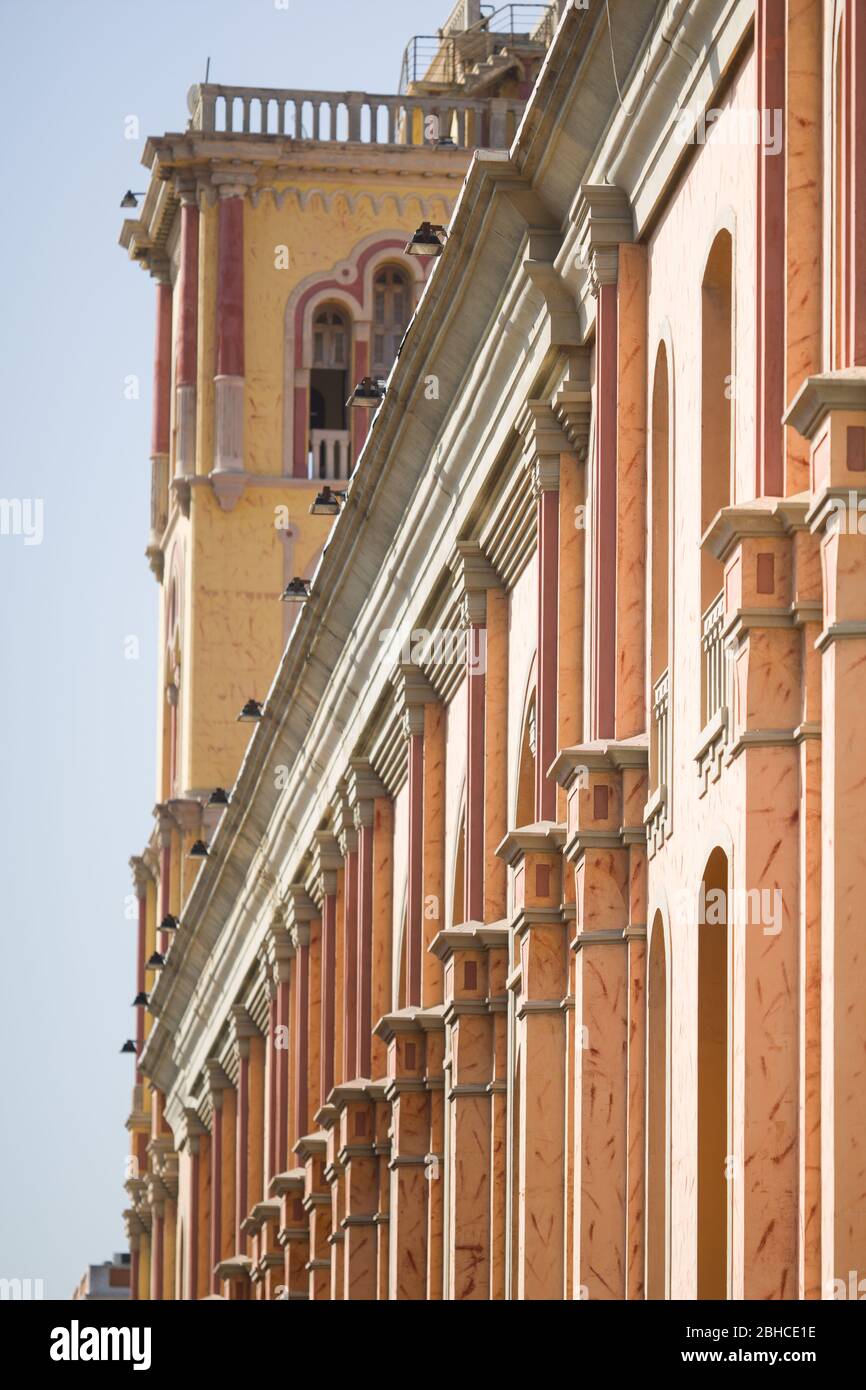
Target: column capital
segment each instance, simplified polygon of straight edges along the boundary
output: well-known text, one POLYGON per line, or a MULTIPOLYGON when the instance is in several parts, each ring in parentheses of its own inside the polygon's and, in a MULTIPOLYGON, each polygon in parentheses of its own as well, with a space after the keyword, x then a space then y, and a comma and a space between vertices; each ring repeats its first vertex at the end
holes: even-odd
POLYGON ((195 834, 200 831, 202 822, 202 805, 200 801, 190 798, 171 798, 165 805, 182 831, 187 834, 195 834))
POLYGON ((218 1058, 208 1058, 205 1063, 205 1070, 207 1077, 207 1085, 215 1105, 221 1103, 222 1092, 227 1089, 232 1089, 233 1084, 218 1058))
POLYGON ((231 1025, 232 1039, 240 1059, 249 1056, 249 1044, 251 1039, 260 1036, 260 1031, 246 1008, 241 1005, 232 1005, 231 1010, 231 1025))
POLYGON ((314 833, 309 869, 305 882, 307 891, 320 908, 326 895, 335 895, 337 890, 337 873, 342 866, 342 858, 336 836, 329 831, 319 831, 314 833))
POLYGON ((618 247, 621 242, 632 242, 634 238, 634 220, 632 208, 624 190, 614 185, 597 185, 583 184, 580 189, 576 218, 577 238, 581 260, 587 266, 592 292, 596 296, 603 286, 618 283, 618 247))
POLYGON ((481 546, 474 542, 457 540, 448 560, 448 567, 452 574, 453 587, 459 598, 465 625, 486 625, 487 593, 488 589, 501 587, 501 579, 484 553, 481 546))
POLYGON ((344 857, 357 849, 357 834, 344 783, 331 804, 335 837, 339 846, 340 854, 344 857))
POLYGON ((406 739, 424 733, 424 704, 437 702, 440 698, 435 690, 430 684, 419 667, 411 663, 399 663, 391 677, 391 682, 395 689, 398 705, 402 710, 403 733, 406 739))
POLYGON ((532 473, 533 489, 536 495, 548 491, 559 491, 560 454, 571 452, 570 442, 550 403, 540 399, 529 399, 525 403, 516 421, 517 428, 523 439, 524 466, 532 473))
POLYGON ((309 944, 310 934, 309 923, 319 918, 319 909, 302 884, 291 885, 287 891, 286 906, 286 923, 294 950, 309 944))
POLYGON ((587 456, 592 410, 592 398, 588 359, 581 364, 584 369, 579 375, 569 374, 553 397, 551 404, 554 414, 579 461, 584 462, 587 456))
POLYGON ((346 782, 348 802, 356 829, 373 824, 373 803, 376 798, 388 796, 387 788, 381 782, 371 764, 366 759, 358 758, 350 760, 350 767, 346 782))
POLYGON ((255 168, 251 165, 239 165, 223 169, 216 168, 211 171, 209 183, 215 188, 220 199, 239 198, 245 198, 250 189, 256 186, 257 174, 255 168))
POLYGON ((164 849, 170 846, 171 831, 178 830, 178 825, 168 803, 157 803, 154 808, 153 813, 157 823, 157 836, 159 847, 164 849))
POLYGON ((132 871, 135 894, 138 899, 145 899, 148 882, 153 881, 153 872, 142 856, 132 856, 128 862, 132 871))

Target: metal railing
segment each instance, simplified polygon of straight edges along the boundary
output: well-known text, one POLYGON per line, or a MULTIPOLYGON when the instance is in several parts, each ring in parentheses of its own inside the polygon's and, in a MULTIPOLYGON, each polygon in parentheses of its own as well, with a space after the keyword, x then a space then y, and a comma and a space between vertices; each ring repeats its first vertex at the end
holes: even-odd
POLYGON ((724 622, 724 591, 722 591, 707 608, 702 618, 702 644, 704 675, 704 724, 708 724, 721 709, 725 702, 724 675, 724 651, 722 634, 724 622))
POLYGON ((653 686, 652 699, 652 713, 654 733, 655 770, 655 780, 656 788, 667 787, 669 783, 670 727, 670 674, 667 668, 653 686))
POLYGON ((463 30, 433 35, 419 35, 412 38, 404 51, 399 86, 399 94, 405 94, 411 85, 420 82, 453 86, 463 81, 474 69, 506 50, 521 47, 537 46, 546 49, 551 42, 556 25, 556 5, 541 3, 515 3, 500 7, 463 30))
POLYGON ((349 430, 312 429, 310 433, 310 439, 308 459, 308 476, 315 480, 332 480, 348 479, 351 469, 351 434, 349 430))
POLYGON ((192 129, 204 132, 282 136, 299 140, 421 146, 447 134, 461 148, 508 148, 525 105, 523 99, 443 96, 410 97, 349 92, 332 92, 236 87, 209 84, 192 87, 188 100, 192 129))

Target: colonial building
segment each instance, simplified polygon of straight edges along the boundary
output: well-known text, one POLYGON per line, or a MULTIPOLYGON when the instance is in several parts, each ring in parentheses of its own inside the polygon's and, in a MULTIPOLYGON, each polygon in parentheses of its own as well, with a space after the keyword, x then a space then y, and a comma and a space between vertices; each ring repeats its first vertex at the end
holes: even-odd
POLYGON ((830 1297, 866 1264, 866 963, 857 920, 865 888, 866 749, 854 718, 866 655, 866 178, 866 12, 853 0, 613 0, 489 10, 464 0, 434 40, 409 44, 399 96, 194 87, 187 130, 147 142, 150 189, 121 241, 157 282, 150 560, 160 585, 159 780, 152 841, 131 861, 140 906, 128 1221, 135 1297, 261 1299, 786 1299, 830 1297))

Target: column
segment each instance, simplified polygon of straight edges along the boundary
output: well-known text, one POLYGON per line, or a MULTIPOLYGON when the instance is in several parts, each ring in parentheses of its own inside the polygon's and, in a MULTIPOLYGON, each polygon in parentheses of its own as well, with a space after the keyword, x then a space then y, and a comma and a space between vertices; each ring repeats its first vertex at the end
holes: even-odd
POLYGON ((619 268, 618 243, 633 241, 633 217, 625 193, 614 185, 583 185, 578 213, 578 243, 596 301, 596 423, 592 478, 591 512, 593 519, 592 631, 591 706, 589 716, 591 738, 613 738, 615 714, 616 643, 617 459, 617 283, 619 268))
POLYGON ((421 1001, 425 937, 424 926, 424 847, 425 705, 438 701, 437 695, 418 667, 409 663, 401 663, 391 679, 403 714, 403 730, 408 746, 409 820, 406 964, 406 1005, 420 1007, 421 1001))
POLYGON ((346 1081, 357 1077, 357 982, 358 960, 358 836, 344 790, 334 806, 335 815, 334 828, 343 862, 343 904, 342 921, 339 925, 341 976, 338 993, 342 1002, 338 1024, 339 1035, 342 1041, 342 1053, 336 1069, 338 1081, 346 1081))
POLYGON ((616 663, 614 736, 623 740, 646 732, 645 654, 646 650, 647 500, 647 247, 623 242, 619 248, 617 299, 617 321, 616 558, 616 663))
MULTIPOLYGON (((358 838, 358 893, 356 927, 356 988, 357 1008, 355 1053, 357 1074, 361 1077, 372 1079, 372 1045, 373 1011, 373 975, 374 867, 375 801, 387 797, 387 790, 380 782, 371 765, 363 759, 352 759, 347 780, 348 801, 358 838)), ((379 946, 381 951, 381 935, 382 925, 380 920, 379 946)))
MULTIPOLYGON (((756 496, 782 495, 784 485, 783 433, 781 420, 785 405, 785 202, 786 196, 785 159, 762 139, 757 146, 757 301, 756 343, 757 383, 756 420, 756 496)), ((786 7, 769 0, 755 0, 755 45, 757 68, 757 108, 764 114, 781 113, 783 150, 788 142, 785 96, 786 48, 786 7)), ((817 128, 810 138, 818 140, 817 128)))
POLYGON ((432 944, 444 965, 445 998, 447 1139, 446 1160, 447 1186, 445 1296, 451 1300, 489 1300, 491 1272, 491 1083, 493 1079, 493 1016, 489 1006, 491 972, 489 953, 507 948, 508 929, 472 924, 443 930, 432 944))
POLYGON ((319 907, 322 926, 321 951, 321 1011, 319 1104, 324 1105, 334 1085, 335 1017, 337 910, 337 872, 342 862, 336 837, 326 832, 317 832, 314 838, 310 873, 307 879, 307 890, 319 907))
POLYGON ((646 851, 642 816, 646 801, 648 756, 647 747, 631 742, 579 746, 561 751, 554 773, 567 794, 566 858, 575 870, 574 998, 573 1197, 572 1290, 574 1298, 617 1300, 643 1297, 644 1195, 643 1191, 645 1028, 646 851))
POLYGON ((860 1082, 861 1059, 866 1051, 866 1022, 862 1002, 866 988, 866 956, 862 948, 862 901, 866 869, 861 826, 863 787, 866 783, 866 746, 862 737, 859 693, 866 661, 866 526, 866 372, 830 372, 807 379, 785 418, 810 444, 810 507, 807 520, 820 545, 823 600, 821 632, 816 644, 821 659, 820 941, 821 1297, 833 1297, 840 1286, 848 1297, 850 1272, 866 1269, 866 1206, 863 1201, 863 1172, 866 1165, 866 1095, 860 1082))
POLYGON ((536 765, 535 820, 556 820, 556 785, 547 773, 557 753, 557 704, 558 654, 559 484, 560 456, 568 451, 568 442, 550 405, 543 401, 529 400, 517 422, 524 439, 524 464, 531 472, 536 502, 538 587, 537 604, 536 711, 536 765))
POLYGON ((219 190, 216 311, 216 371, 214 379, 215 418, 214 457, 211 478, 219 503, 226 510, 230 510, 243 493, 245 382, 244 268, 244 200, 248 184, 255 178, 231 174, 214 174, 213 180, 219 190))
POLYGON ((290 1133, 292 1145, 310 1130, 309 1095, 310 1020, 310 952, 311 928, 318 916, 318 909, 302 885, 292 885, 287 892, 286 919, 294 954, 292 1004, 293 1021, 291 1057, 293 1074, 292 1085, 292 1099, 294 1111, 290 1133))
POLYGON ((180 246, 178 283, 179 301, 176 322, 175 364, 176 476, 175 484, 183 507, 188 510, 189 489, 179 482, 195 475, 198 320, 199 212, 195 181, 182 179, 178 181, 177 190, 180 201, 180 246))
POLYGON ((236 1092, 218 1059, 208 1059, 206 1068, 212 1105, 211 1186, 209 1267, 210 1271, 209 1293, 217 1295, 220 1291, 220 1280, 217 1272, 219 1264, 234 1253, 236 1132, 237 1124, 236 1092))
POLYGON ((390 1174, 388 1299, 424 1301, 427 1288, 427 1157, 430 1131, 429 1096, 424 1084, 424 1034, 418 1020, 419 1009, 407 1009, 385 1015, 379 1022, 377 1032, 387 1047, 388 1084, 385 1093, 391 1107, 391 1151, 388 1166, 390 1174))
POLYGON ((156 327, 155 340, 151 450, 151 523, 147 554, 150 565, 158 580, 162 582, 163 564, 162 537, 167 523, 168 505, 168 476, 170 445, 171 338, 172 290, 168 265, 160 261, 152 272, 157 282, 156 327))
POLYGON ((232 1029, 238 1064, 237 1103, 235 1208, 235 1254, 246 1255, 246 1239, 242 1227, 254 1203, 261 1198, 263 1183, 263 1118, 264 1040, 246 1008, 236 1004, 231 1010, 232 1029))
POLYGON ((512 1159, 516 1169, 516 1246, 511 1278, 512 1298, 562 1300, 564 1289, 565 1211, 566 1019, 563 1004, 568 991, 567 942, 562 906, 561 828, 512 830, 499 850, 512 872, 512 919, 514 954, 509 982, 514 994, 519 1103, 512 1117, 517 1129, 517 1150, 512 1159))

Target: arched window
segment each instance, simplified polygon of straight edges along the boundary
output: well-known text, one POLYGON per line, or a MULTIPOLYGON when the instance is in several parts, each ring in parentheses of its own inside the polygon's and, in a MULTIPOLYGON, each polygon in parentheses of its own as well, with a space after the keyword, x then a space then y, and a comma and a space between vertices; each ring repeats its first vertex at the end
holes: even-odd
POLYGON ((728 860, 723 850, 716 848, 709 857, 703 874, 698 925, 698 950, 697 1159, 697 1296, 699 1300, 722 1300, 728 1297, 728 1189, 730 1148, 728 1114, 729 1035, 728 1030, 728 860))
POLYGON ((409 321, 410 313, 410 294, 408 278, 401 268, 394 266, 384 266, 376 272, 373 284, 373 324, 371 369, 373 377, 387 377, 396 358, 397 352, 409 321))
POLYGON ((318 310, 314 318, 313 333, 313 368, 344 370, 349 366, 349 344, 350 336, 348 323, 342 310, 334 306, 327 306, 318 310))
POLYGON ((647 982, 647 1161, 646 1184, 646 1298, 653 1300, 665 1299, 667 1291, 667 1199, 668 1185, 667 1162, 667 1074, 667 1024, 666 959, 663 924, 660 912, 656 913, 651 933, 647 982))
MULTIPOLYGON (((733 245, 730 233, 722 229, 715 238, 706 264, 701 293, 702 316, 701 329, 701 535, 706 531, 716 514, 731 503, 731 491, 734 391, 732 271, 733 245)), ((702 672, 702 706, 705 726, 718 714, 725 702, 724 653, 722 638, 724 602, 722 591, 724 565, 704 545, 701 550, 702 672)))
POLYGON ((515 813, 515 825, 520 826, 532 824, 535 819, 535 773, 536 751, 536 712, 535 695, 533 694, 527 710, 521 744, 517 786, 517 795, 515 813))
POLYGON ((670 474, 669 378, 666 346, 662 342, 658 348, 653 379, 651 414, 651 607, 650 620, 651 774, 653 788, 667 786, 668 778, 670 681, 669 676, 669 632, 670 544, 669 540, 670 474))

